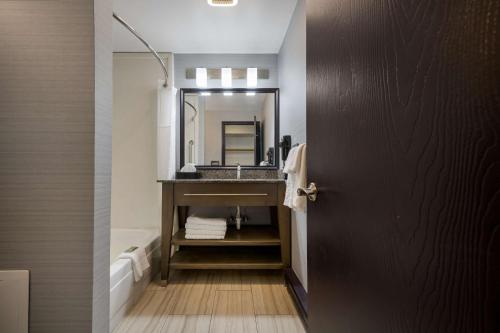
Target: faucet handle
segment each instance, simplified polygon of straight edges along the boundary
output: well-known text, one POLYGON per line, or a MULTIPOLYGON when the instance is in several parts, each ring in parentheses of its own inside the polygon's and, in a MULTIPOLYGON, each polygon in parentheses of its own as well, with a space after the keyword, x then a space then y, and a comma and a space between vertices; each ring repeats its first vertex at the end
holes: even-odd
POLYGON ((238 162, 237 164, 237 179, 240 179, 241 175, 241 166, 238 162))

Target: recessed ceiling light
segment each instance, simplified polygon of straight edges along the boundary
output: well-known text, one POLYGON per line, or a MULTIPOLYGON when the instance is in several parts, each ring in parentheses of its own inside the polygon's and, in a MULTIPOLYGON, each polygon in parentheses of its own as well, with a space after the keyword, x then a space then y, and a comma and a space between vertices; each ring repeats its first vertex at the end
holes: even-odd
POLYGON ((209 5, 219 7, 232 7, 237 5, 238 4, 238 0, 207 0, 209 5))

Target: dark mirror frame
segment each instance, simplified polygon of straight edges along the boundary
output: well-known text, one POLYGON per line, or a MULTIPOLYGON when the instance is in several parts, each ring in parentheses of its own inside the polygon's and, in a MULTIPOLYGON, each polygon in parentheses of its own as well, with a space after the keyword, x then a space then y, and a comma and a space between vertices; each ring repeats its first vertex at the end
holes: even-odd
MULTIPOLYGON (((208 89, 189 88, 181 88, 180 91, 180 139, 180 166, 183 167, 185 163, 185 158, 184 154, 185 150, 185 104, 184 102, 186 94, 199 94, 203 92, 218 93, 230 92, 237 93, 255 92, 256 93, 273 93, 275 96, 275 117, 274 122, 275 128, 274 132, 275 136, 274 141, 275 152, 274 161, 274 166, 242 166, 242 169, 261 170, 278 170, 280 166, 279 157, 279 110, 279 88, 257 88, 253 89, 241 88, 221 89, 217 88, 208 89)), ((196 165, 196 169, 208 170, 215 169, 213 170, 224 169, 235 169, 235 166, 220 166, 200 165, 196 165)))

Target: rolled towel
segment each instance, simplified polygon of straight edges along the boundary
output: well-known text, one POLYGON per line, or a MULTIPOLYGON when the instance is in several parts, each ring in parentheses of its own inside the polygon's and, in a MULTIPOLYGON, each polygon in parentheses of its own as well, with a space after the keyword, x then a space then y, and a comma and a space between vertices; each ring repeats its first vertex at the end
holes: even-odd
POLYGON ((226 225, 205 225, 187 222, 185 225, 186 230, 208 230, 221 231, 225 231, 227 227, 226 225))
POLYGON ((127 259, 131 261, 132 269, 134 275, 134 279, 137 283, 143 276, 143 272, 150 267, 149 261, 148 261, 145 249, 142 247, 136 246, 136 249, 130 252, 124 252, 119 255, 118 259, 127 259))

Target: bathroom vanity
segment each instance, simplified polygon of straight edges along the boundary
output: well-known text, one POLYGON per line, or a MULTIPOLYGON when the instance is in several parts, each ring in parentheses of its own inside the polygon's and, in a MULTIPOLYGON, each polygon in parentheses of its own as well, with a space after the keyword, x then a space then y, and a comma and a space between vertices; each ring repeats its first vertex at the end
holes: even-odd
POLYGON ((290 209, 283 205, 285 190, 285 182, 281 179, 197 179, 195 180, 170 180, 160 181, 162 185, 162 259, 161 276, 162 280, 168 280, 169 269, 281 269, 290 267, 290 209), (243 225, 239 231, 233 226, 229 226, 224 240, 198 240, 184 239, 185 232, 184 225, 186 221, 189 206, 204 207, 204 206, 233 207, 239 206, 246 207, 269 207, 271 219, 271 225, 243 225), (178 214, 179 230, 173 235, 174 217, 175 209, 178 214), (171 253, 172 245, 178 247, 177 252, 171 253))
POLYGON ((162 181, 162 280, 168 280, 169 269, 282 269, 290 267, 290 210, 283 205, 285 193, 285 181, 278 176, 279 160, 276 155, 279 142, 279 89, 260 88, 251 90, 243 89, 180 89, 180 166, 194 165, 203 176, 199 179, 182 179, 162 181), (269 210, 270 221, 259 221, 252 217, 252 225, 243 222, 239 231, 232 225, 228 225, 224 240, 197 240, 185 238, 185 224, 191 207, 208 207, 220 207, 264 207, 269 210), (174 217, 178 215, 179 229, 174 232, 174 217), (244 169, 244 179, 240 179, 240 169, 244 169), (177 250, 171 253, 173 246, 177 250))

